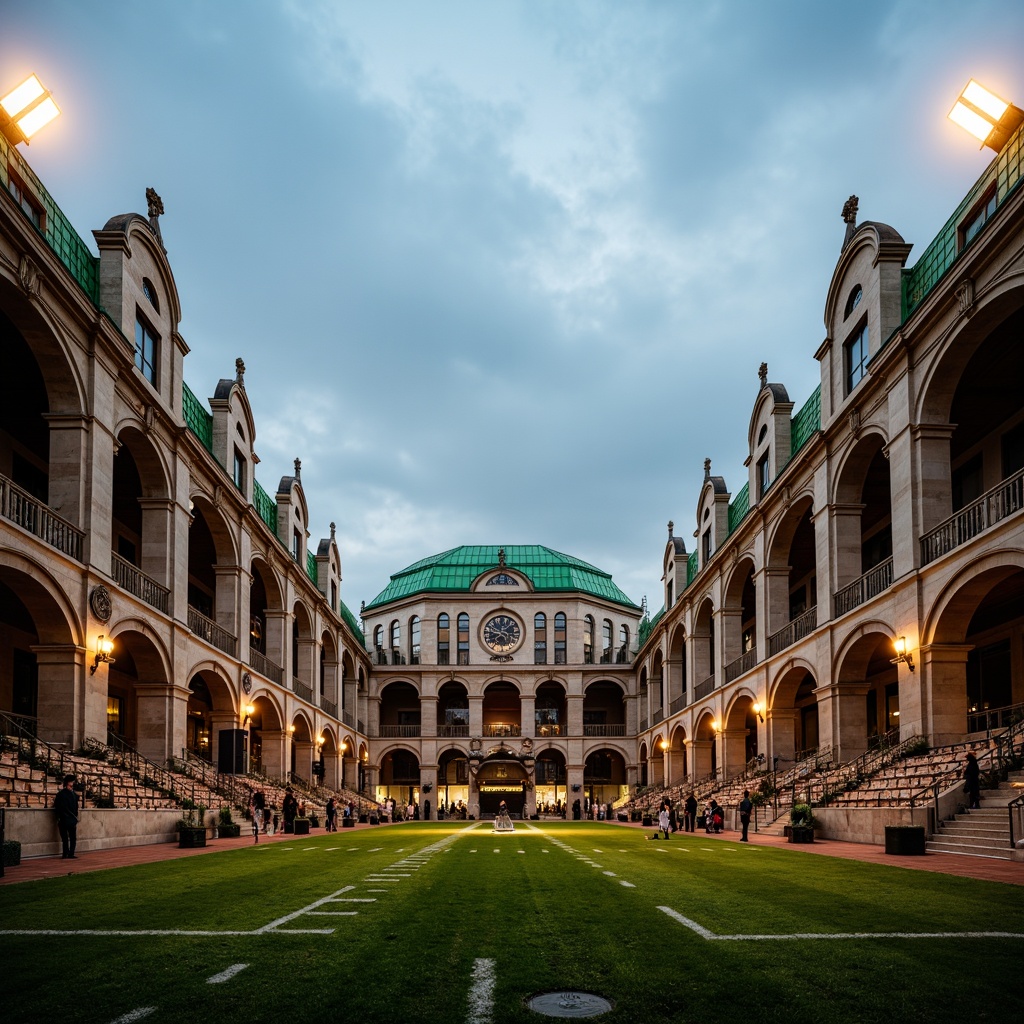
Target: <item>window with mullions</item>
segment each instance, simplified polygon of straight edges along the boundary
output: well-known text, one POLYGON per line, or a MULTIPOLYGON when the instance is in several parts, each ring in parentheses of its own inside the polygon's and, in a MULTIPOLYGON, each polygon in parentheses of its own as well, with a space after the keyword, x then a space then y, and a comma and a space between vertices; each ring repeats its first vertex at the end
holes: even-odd
POLYGON ((437 665, 448 665, 450 656, 450 619, 447 613, 443 613, 438 616, 437 625, 437 665))
POLYGON ((994 186, 972 210, 960 226, 959 230, 960 248, 967 246, 979 232, 995 212, 997 203, 997 196, 994 186))
POLYGON ((410 622, 410 665, 416 665, 420 663, 421 645, 421 625, 419 617, 413 616, 410 622))
POLYGON ((159 339, 155 332, 141 317, 137 316, 135 328, 135 365, 153 386, 157 387, 157 364, 159 348, 159 339))
POLYGON ((595 626, 593 617, 587 615, 584 620, 584 633, 583 637, 584 651, 584 664, 590 664, 594 663, 594 636, 595 626))
POLYGON ((846 377, 846 391, 848 395, 865 375, 868 358, 868 327, 866 323, 844 343, 844 361, 846 377))
POLYGON ((535 632, 535 656, 534 658, 535 664, 547 664, 547 640, 546 617, 544 613, 537 613, 535 616, 534 628, 535 632))
POLYGON ((233 473, 233 481, 237 489, 244 494, 246 485, 245 469, 246 461, 240 450, 236 447, 234 450, 233 473))
POLYGON ((563 665, 567 663, 566 656, 566 614, 560 612, 555 614, 554 623, 554 663, 557 665, 563 665))
POLYGON ((42 207, 14 174, 10 173, 8 183, 8 190, 26 215, 39 231, 45 231, 45 215, 42 207))
POLYGON ((602 652, 601 659, 602 663, 611 663, 613 654, 612 646, 613 644, 613 625, 611 621, 607 619, 603 621, 602 648, 602 652))
POLYGON ((468 665, 470 662, 469 653, 469 617, 467 613, 460 613, 457 620, 458 636, 458 665, 468 665))
POLYGON ((770 470, 770 455, 766 452, 762 458, 757 462, 757 477, 758 499, 762 498, 767 491, 771 483, 770 470))

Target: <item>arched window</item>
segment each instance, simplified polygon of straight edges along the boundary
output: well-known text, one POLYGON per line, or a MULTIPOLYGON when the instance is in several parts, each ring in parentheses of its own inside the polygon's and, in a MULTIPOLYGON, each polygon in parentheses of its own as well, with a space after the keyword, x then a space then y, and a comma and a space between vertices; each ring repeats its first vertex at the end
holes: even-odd
POLYGON ((584 655, 583 660, 585 664, 594 664, 594 640, 595 624, 592 616, 588 615, 584 619, 583 648, 584 655))
POLYGON ((384 633, 382 624, 375 627, 373 637, 374 649, 378 659, 378 663, 386 663, 380 660, 384 654, 384 633))
POLYGON ((421 626, 419 616, 413 616, 410 622, 410 641, 409 664, 416 665, 420 663, 421 633, 421 626))
POLYGON ((535 656, 534 660, 535 664, 547 664, 547 638, 546 617, 544 613, 537 613, 535 616, 534 626, 535 634, 535 656))
POLYGON ((567 663, 566 656, 566 615, 562 612, 558 612, 554 618, 554 663, 557 665, 564 665, 567 663))
POLYGON ((467 613, 460 613, 457 620, 458 636, 457 640, 458 644, 458 665, 468 665, 470 661, 469 656, 469 617, 467 613))
POLYGON ((404 659, 401 650, 401 627, 398 620, 393 620, 390 626, 390 641, 392 660, 392 664, 398 665, 404 663, 404 659))
POLYGON ((851 313, 855 310, 862 300, 863 294, 862 289, 860 285, 856 285, 851 292, 847 301, 844 312, 844 319, 849 317, 851 313))
POLYGON ((442 613, 438 616, 437 625, 437 665, 448 665, 450 662, 450 620, 448 614, 442 613))
POLYGON ((611 620, 604 619, 602 629, 602 646, 601 663, 606 664, 611 663, 613 659, 613 625, 611 620))
POLYGON ((628 626, 624 624, 620 626, 619 635, 619 647, 616 659, 617 663, 626 663, 628 659, 628 652, 630 640, 630 631, 628 626))

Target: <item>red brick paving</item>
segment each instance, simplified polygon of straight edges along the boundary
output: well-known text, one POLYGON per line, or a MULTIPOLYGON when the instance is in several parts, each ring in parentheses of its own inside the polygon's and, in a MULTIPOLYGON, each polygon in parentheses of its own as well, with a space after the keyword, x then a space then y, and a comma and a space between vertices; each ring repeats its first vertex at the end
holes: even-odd
MULTIPOLYGON (((958 855, 930 853, 924 856, 896 856, 886 854, 883 846, 817 839, 813 844, 791 845, 785 838, 751 832, 750 845, 781 847, 795 854, 826 856, 1019 885, 1024 885, 1024 863, 958 855)), ((84 852, 71 862, 58 856, 26 859, 19 866, 6 868, 0 885, 201 855, 252 845, 252 835, 243 835, 236 839, 215 839, 203 849, 179 849, 175 843, 169 843, 84 852)), ((739 832, 716 834, 694 833, 701 840, 735 842, 739 832)), ((259 844, 300 841, 306 838, 280 834, 273 836, 260 836, 259 844)), ((641 825, 606 823, 614 827, 641 828, 641 825)), ((388 826, 356 825, 356 829, 381 828, 388 826)), ((343 840, 346 830, 337 832, 338 840, 343 840)), ((309 838, 324 835, 318 829, 309 838)))

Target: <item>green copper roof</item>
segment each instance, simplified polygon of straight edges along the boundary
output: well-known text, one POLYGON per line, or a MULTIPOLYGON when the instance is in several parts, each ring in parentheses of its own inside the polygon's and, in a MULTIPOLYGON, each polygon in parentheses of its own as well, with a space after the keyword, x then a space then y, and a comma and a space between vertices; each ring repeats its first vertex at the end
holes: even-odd
MULTIPOLYGON (((467 593, 473 581, 486 570, 498 568, 501 545, 464 545, 426 558, 391 576, 391 582, 375 599, 367 604, 366 610, 420 593, 467 593)), ((581 592, 632 608, 638 608, 613 582, 609 574, 581 560, 541 545, 506 545, 504 549, 506 566, 520 572, 530 580, 537 592, 581 592)))

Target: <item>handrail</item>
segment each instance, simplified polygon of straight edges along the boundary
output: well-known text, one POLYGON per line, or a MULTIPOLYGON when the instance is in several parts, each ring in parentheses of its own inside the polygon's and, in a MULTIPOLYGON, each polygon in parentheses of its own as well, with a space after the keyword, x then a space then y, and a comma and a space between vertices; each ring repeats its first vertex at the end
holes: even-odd
POLYGON ((1016 811, 1018 815, 1024 815, 1024 795, 1011 801, 1007 806, 1009 822, 1010 849, 1016 849, 1016 845, 1014 823, 1014 812, 1016 811))
POLYGON ((49 506, 21 488, 6 476, 0 475, 0 516, 16 524, 59 551, 81 562, 85 533, 53 511, 49 506))
POLYGON ((161 612, 168 613, 168 602, 170 591, 137 567, 112 551, 111 556, 111 576, 120 587, 136 596, 161 612))
POLYGON ((973 733, 983 731, 990 735, 993 729, 999 729, 1013 725, 1016 721, 1024 719, 1024 703, 1019 703, 998 708, 986 708, 980 711, 968 712, 967 721, 967 733, 973 733))
POLYGON ((879 737, 875 746, 854 758, 837 766, 833 770, 824 772, 821 779, 814 782, 820 786, 819 796, 814 796, 814 783, 809 787, 806 802, 813 806, 827 807, 830 801, 843 792, 847 791, 851 782, 859 786, 882 770, 905 757, 909 750, 926 742, 925 737, 916 735, 900 741, 898 728, 890 730, 879 737))
POLYGON ((816 606, 812 606, 792 619, 781 629, 777 631, 768 638, 768 652, 770 658, 812 633, 817 625, 816 606))
POLYGON ((190 794, 185 793, 172 772, 150 760, 115 734, 108 733, 106 744, 90 736, 83 741, 82 749, 103 755, 103 759, 124 769, 145 787, 162 790, 175 800, 192 799, 194 804, 195 790, 193 785, 190 794))
POLYGON ((854 609, 889 588, 893 581, 893 561, 891 557, 874 566, 851 583, 837 591, 833 596, 834 614, 837 618, 854 609))
POLYGON ((237 638, 213 620, 206 616, 191 604, 187 607, 187 618, 188 626, 192 633, 232 657, 237 657, 237 638))

